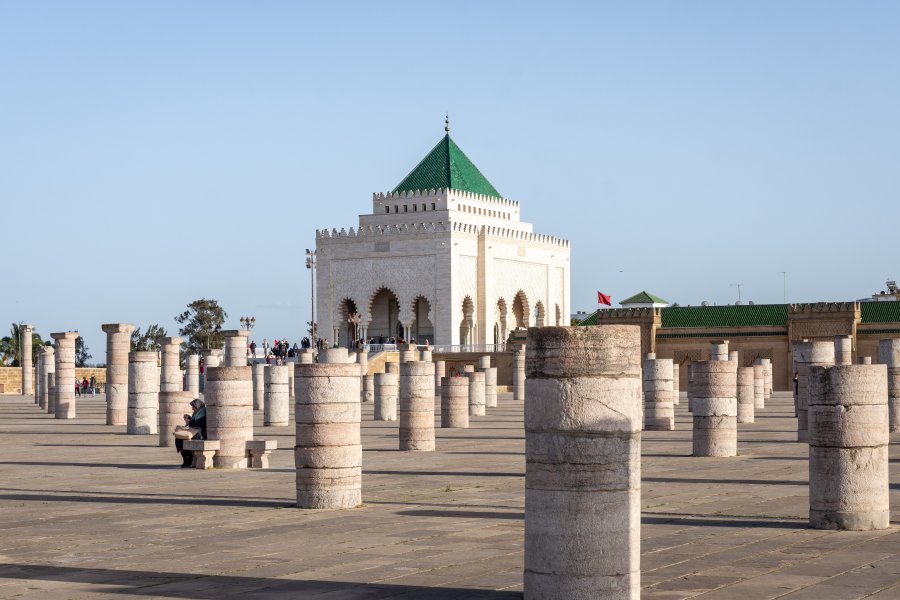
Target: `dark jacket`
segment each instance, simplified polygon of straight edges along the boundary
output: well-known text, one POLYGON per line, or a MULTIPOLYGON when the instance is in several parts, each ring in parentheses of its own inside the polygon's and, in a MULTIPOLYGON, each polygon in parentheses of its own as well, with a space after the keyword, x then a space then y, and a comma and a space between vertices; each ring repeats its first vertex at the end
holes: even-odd
POLYGON ((207 429, 206 406, 202 407, 193 414, 188 424, 189 427, 195 427, 200 429, 201 431, 199 435, 195 435, 193 439, 207 439, 207 429))
MULTIPOLYGON (((200 433, 195 435, 192 439, 207 439, 207 429, 206 408, 205 406, 193 413, 186 426, 195 427, 201 429, 200 433)), ((179 439, 175 439, 175 445, 176 449, 179 453, 183 452, 183 440, 179 439)))

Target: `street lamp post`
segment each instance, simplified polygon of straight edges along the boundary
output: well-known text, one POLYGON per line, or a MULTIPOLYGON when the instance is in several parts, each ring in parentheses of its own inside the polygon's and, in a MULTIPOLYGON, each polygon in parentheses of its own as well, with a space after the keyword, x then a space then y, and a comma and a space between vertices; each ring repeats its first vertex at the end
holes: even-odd
MULTIPOLYGON (((242 328, 249 332, 255 327, 256 320, 254 316, 246 317, 248 316, 241 316, 240 321, 242 328)), ((251 355, 251 349, 249 343, 246 351, 248 355, 251 355)), ((255 358, 255 350, 250 357, 255 358)))
POLYGON ((358 344, 357 343, 359 339, 359 324, 361 321, 361 315, 357 312, 352 312, 348 317, 348 323, 353 326, 353 335, 352 348, 356 348, 358 344))
POLYGON ((250 317, 242 316, 240 320, 242 328, 248 331, 252 330, 255 326, 255 320, 256 322, 255 316, 250 317))
POLYGON ((18 366, 21 368, 23 364, 23 345, 22 328, 25 323, 20 321, 18 325, 17 334, 18 338, 17 345, 18 366))
POLYGON ((310 270, 311 280, 311 347, 315 348, 317 345, 315 315, 315 275, 317 250, 306 249, 306 268, 310 270))

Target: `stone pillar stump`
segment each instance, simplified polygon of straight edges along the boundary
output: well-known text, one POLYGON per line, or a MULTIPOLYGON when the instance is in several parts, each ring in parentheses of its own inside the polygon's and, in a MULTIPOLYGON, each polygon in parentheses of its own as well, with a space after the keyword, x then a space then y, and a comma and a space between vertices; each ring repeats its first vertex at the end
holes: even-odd
POLYGON ((890 443, 887 403, 887 368, 883 365, 851 365, 827 367, 812 366, 808 369, 809 465, 810 526, 820 529, 864 530, 887 529, 890 525, 888 447, 890 443))
POLYGON ((215 468, 236 469, 245 469, 248 465, 246 442, 253 439, 253 395, 251 370, 249 366, 221 366, 207 370, 207 388, 205 392, 205 400, 207 408, 207 431, 209 440, 219 440, 220 448, 213 459, 215 468))
POLYGON ((640 327, 610 324, 602 327, 542 327, 528 330, 525 406, 526 458, 524 560, 524 599, 591 600, 595 599, 638 600, 640 595, 640 444, 642 412, 640 327))
POLYGON ((737 372, 729 361, 698 361, 693 364, 694 396, 692 400, 693 416, 693 433, 692 438, 693 456, 704 457, 729 457, 737 455, 737 372))
POLYGON ((160 374, 158 363, 157 353, 152 351, 129 352, 129 387, 126 426, 126 433, 132 435, 153 435, 158 434, 159 412, 160 374))
POLYGON ((55 392, 54 413, 56 419, 76 419, 76 402, 74 389, 75 381, 75 348, 76 340, 79 336, 78 332, 61 332, 50 334, 55 341, 55 392))
POLYGON ((331 363, 301 364, 296 367, 296 442, 295 451, 297 503, 299 508, 322 509, 352 508, 361 504, 361 474, 362 452, 360 430, 360 380, 358 364, 331 363))
POLYGON ((435 450, 434 403, 433 383, 434 377, 434 365, 431 361, 406 362, 400 365, 399 434, 399 449, 409 451, 431 451, 435 450))

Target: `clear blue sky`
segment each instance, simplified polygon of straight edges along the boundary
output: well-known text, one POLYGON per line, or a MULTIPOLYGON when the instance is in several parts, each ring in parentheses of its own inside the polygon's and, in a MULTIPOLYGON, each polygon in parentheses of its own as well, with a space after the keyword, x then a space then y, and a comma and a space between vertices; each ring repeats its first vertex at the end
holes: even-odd
POLYGON ((318 227, 350 227, 370 206, 371 193, 393 188, 442 135, 443 111, 450 110, 454 138, 505 197, 521 201, 524 216, 540 232, 571 239, 573 310, 595 308, 597 289, 613 295, 614 301, 643 289, 684 304, 734 302, 739 281, 744 301, 782 302, 782 271, 788 271, 788 301, 854 299, 882 289, 887 276, 899 277, 897 245, 900 123, 900 4, 894 2, 467 2, 439 3, 163 2, 7 2, 0 4, 0 186, 5 247, 0 295, 0 332, 12 321, 32 321, 41 333, 78 328, 98 361, 104 357, 103 322, 159 323, 174 332, 173 316, 200 295, 220 300, 234 328, 243 313, 258 317, 254 339, 300 336, 309 314, 309 277, 302 258, 318 227))

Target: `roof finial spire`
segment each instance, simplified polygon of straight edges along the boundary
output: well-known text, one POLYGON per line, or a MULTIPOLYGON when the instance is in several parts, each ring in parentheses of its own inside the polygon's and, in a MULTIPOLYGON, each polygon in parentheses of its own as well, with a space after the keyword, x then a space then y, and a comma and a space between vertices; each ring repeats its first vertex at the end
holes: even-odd
POLYGON ((445 116, 445 132, 448 136, 450 131, 449 113, 448 111, 445 116))

